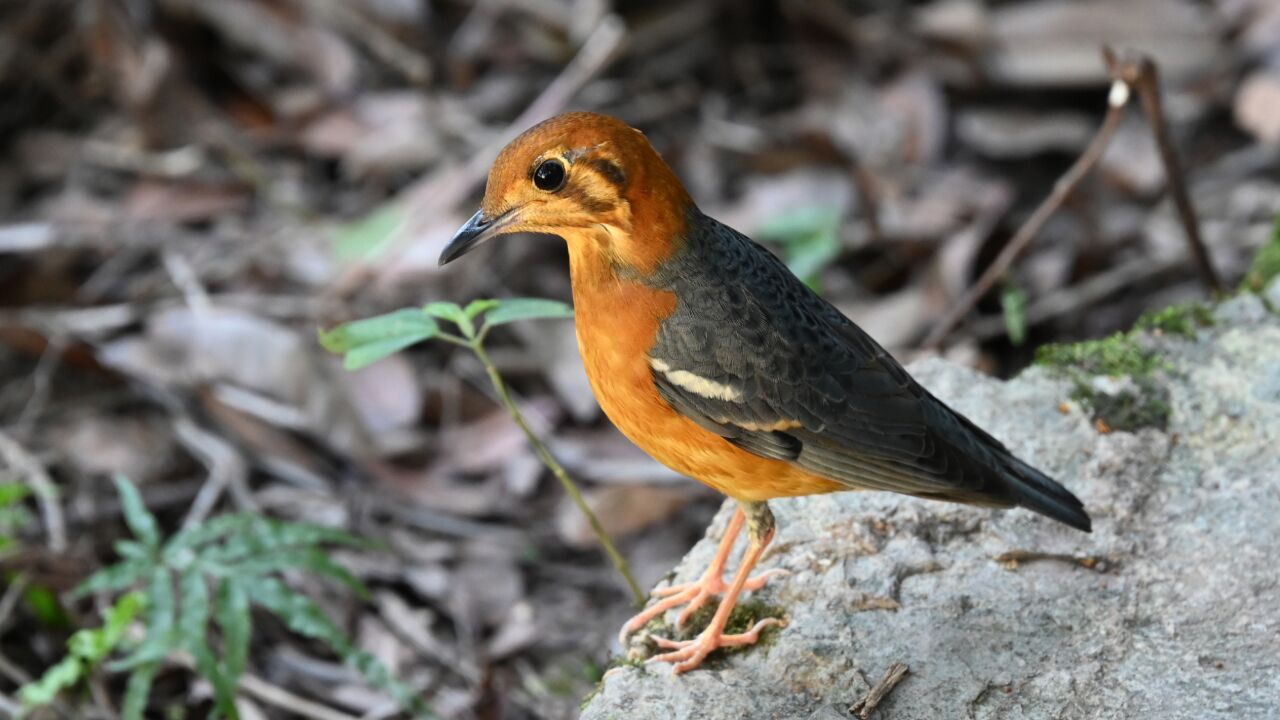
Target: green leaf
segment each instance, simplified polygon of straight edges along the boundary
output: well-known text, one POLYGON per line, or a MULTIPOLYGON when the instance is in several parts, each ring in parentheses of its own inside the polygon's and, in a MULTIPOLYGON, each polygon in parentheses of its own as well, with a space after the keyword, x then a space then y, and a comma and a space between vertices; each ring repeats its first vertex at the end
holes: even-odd
POLYGON ((12 482, 0 483, 0 507, 7 507, 23 500, 31 494, 31 488, 24 483, 12 482))
POLYGON ((190 654, 195 661, 197 671, 214 687, 216 704, 220 713, 229 717, 235 717, 235 683, 229 681, 213 654, 208 644, 207 627, 211 609, 208 586, 202 570, 194 563, 184 571, 180 579, 179 590, 182 606, 177 625, 178 641, 190 654))
POLYGON ((1259 249, 1243 279, 1241 285, 1241 289, 1257 292, 1263 290, 1272 279, 1280 276, 1280 216, 1277 216, 1274 230, 1271 239, 1259 249))
POLYGON ((181 608, 177 623, 177 639, 181 646, 191 651, 196 647, 206 643, 207 632, 206 628, 210 614, 210 601, 207 583, 203 573, 197 565, 191 565, 181 575, 179 581, 179 596, 181 603, 181 608))
POLYGON ((337 229, 334 244, 335 257, 344 262, 368 261, 375 259, 391 246, 397 232, 405 217, 405 211, 399 203, 390 202, 376 209, 361 219, 341 226, 337 229))
POLYGON ((345 662, 356 669, 373 686, 387 693, 415 717, 424 720, 436 717, 417 692, 392 674, 387 667, 371 654, 363 651, 354 651, 344 658, 345 662))
POLYGON ((261 518, 253 513, 235 513, 217 516, 195 525, 184 529, 173 535, 165 545, 164 558, 166 562, 171 562, 184 551, 193 550, 200 546, 231 534, 245 531, 261 518))
POLYGON ((269 548, 331 544, 358 547, 370 547, 372 542, 342 529, 315 523, 297 522, 286 522, 262 516, 252 529, 252 535, 261 539, 269 548))
POLYGON ((340 529, 309 523, 291 523, 258 516, 252 524, 242 531, 230 537, 221 545, 207 547, 199 552, 201 562, 223 566, 220 572, 230 571, 227 566, 247 558, 275 553, 283 550, 329 544, 357 547, 371 547, 373 543, 340 529))
POLYGON ((37 680, 23 686, 19 692, 19 698, 23 706, 29 708, 38 707, 52 703, 61 691, 78 683, 85 672, 84 664, 79 658, 69 655, 50 668, 37 680))
POLYGON ((46 626, 59 628, 66 627, 70 624, 68 617, 59 600, 57 594, 45 587, 37 585, 31 585, 23 593, 24 601, 39 622, 46 626))
POLYGON ((223 659, 226 674, 230 683, 235 684, 246 668, 252 627, 249 598, 244 586, 238 580, 229 578, 221 583, 218 593, 216 619, 222 633, 223 659))
POLYGON ((302 636, 322 641, 344 658, 352 650, 352 644, 338 626, 331 621, 314 601, 290 588, 282 581, 276 578, 269 577, 254 581, 254 591, 250 596, 250 601, 267 609, 279 617, 290 630, 302 636))
POLYGON ((467 317, 467 313, 462 307, 455 303, 444 301, 438 301, 425 304, 421 310, 431 316, 451 322, 457 323, 459 319, 467 317))
POLYGON ((429 303, 423 307, 423 311, 434 317, 454 323, 465 337, 469 338, 474 337, 475 329, 469 314, 456 303, 440 301, 429 303))
POLYGON ((110 667, 114 670, 132 669, 147 663, 163 660, 175 644, 176 603, 170 571, 164 567, 157 567, 152 572, 147 592, 149 607, 145 639, 134 652, 124 659, 112 663, 110 667))
POLYGON ((230 681, 219 665, 211 649, 205 636, 201 635, 198 639, 194 640, 187 648, 194 661, 196 671, 212 685, 214 689, 216 711, 215 716, 236 717, 236 711, 234 703, 236 691, 236 685, 230 681))
POLYGON ((117 540, 113 546, 117 554, 126 561, 147 561, 151 560, 153 554, 150 548, 140 542, 128 540, 117 540))
POLYGON ((161 662, 151 662, 140 666, 129 676, 120 714, 121 720, 143 720, 154 678, 161 667, 161 662))
POLYGON ((105 651, 94 660, 99 662, 122 641, 128 628, 133 621, 148 605, 147 597, 140 591, 134 591, 121 596, 116 602, 106 613, 106 619, 102 629, 105 651))
POLYGON ((147 509, 136 487, 128 478, 121 474, 117 474, 114 479, 121 502, 126 522, 137 539, 150 548, 158 548, 160 540, 159 528, 155 518, 147 509))
POLYGON ((124 594, 107 612, 104 624, 101 628, 79 630, 67 641, 68 655, 58 663, 47 670, 41 678, 22 687, 20 691, 20 699, 27 708, 53 703, 60 691, 79 682, 89 669, 103 659, 119 645, 129 624, 146 605, 146 598, 138 592, 124 594))
POLYGON ((233 565, 228 569, 237 576, 248 578, 290 568, 304 569, 334 579, 353 590, 363 598, 368 598, 368 590, 360 580, 343 567, 332 560, 324 550, 313 547, 280 551, 265 555, 251 558, 233 565))
POLYGON ((535 298, 513 298, 501 300, 499 306, 489 311, 484 317, 486 326, 491 327, 523 320, 538 319, 567 318, 573 316, 573 310, 571 306, 561 302, 547 299, 535 298))
POLYGON ((464 314, 469 318, 473 320, 479 315, 499 306, 501 302, 495 299, 477 299, 469 303, 464 310, 464 314))
POLYGON ((416 343, 432 338, 439 333, 439 326, 434 319, 418 309, 407 308, 387 314, 343 324, 319 334, 319 341, 325 349, 335 353, 345 353, 345 367, 350 370, 359 369, 391 355, 416 343))
POLYGON ((266 608, 282 619, 290 630, 300 635, 322 641, 349 665, 357 669, 374 686, 387 692, 416 717, 425 719, 434 717, 430 710, 412 689, 397 679, 372 655, 358 651, 347 637, 324 613, 318 605, 305 596, 293 590, 276 578, 267 578, 255 582, 251 598, 254 603, 266 608))
POLYGON ((125 589, 134 585, 150 572, 154 565, 149 559, 119 563, 103 568, 92 575, 73 590, 73 597, 82 597, 89 594, 104 591, 116 591, 125 589))
POLYGON ((1015 285, 1009 284, 1004 287, 1001 293, 1001 303, 1006 330, 1011 343, 1015 346, 1020 346, 1025 342, 1027 331, 1026 304, 1027 298, 1025 292, 1015 285))

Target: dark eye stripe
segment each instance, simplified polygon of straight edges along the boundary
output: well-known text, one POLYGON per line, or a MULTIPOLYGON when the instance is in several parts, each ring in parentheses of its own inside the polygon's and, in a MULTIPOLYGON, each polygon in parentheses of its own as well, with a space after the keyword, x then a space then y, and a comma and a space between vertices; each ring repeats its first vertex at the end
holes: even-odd
POLYGON ((578 203, 584 210, 594 213, 604 213, 614 209, 614 204, 610 202, 590 195, 585 189, 578 185, 570 185, 564 191, 564 196, 572 199, 578 203))
POLYGON ((590 165, 606 180, 612 184, 620 190, 626 187, 627 177, 619 165, 609 160, 596 158, 590 161, 590 165))

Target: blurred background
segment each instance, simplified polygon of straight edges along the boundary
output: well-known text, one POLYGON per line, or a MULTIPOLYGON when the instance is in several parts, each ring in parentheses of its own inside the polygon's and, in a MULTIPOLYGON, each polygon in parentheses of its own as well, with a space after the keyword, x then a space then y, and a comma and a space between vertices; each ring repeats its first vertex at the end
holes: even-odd
MULTIPOLYGON (((37 488, 3 520, 12 540, 0 550, 0 712, 14 707, 17 688, 59 660, 70 631, 98 624, 102 600, 72 600, 65 592, 114 558, 113 542, 128 536, 111 475, 132 478, 165 533, 241 509, 344 528, 383 543, 332 554, 371 589, 367 597, 299 572, 287 575, 355 640, 447 718, 571 718, 606 666, 630 599, 582 520, 498 404, 476 358, 452 346, 426 344, 351 374, 315 342, 318 327, 430 301, 530 296, 569 300, 564 247, 555 238, 506 237, 443 271, 435 262, 448 237, 474 210, 496 150, 528 125, 569 108, 611 113, 644 130, 706 212, 762 241, 900 358, 915 358, 926 334, 986 267, 1089 142, 1106 111, 1109 82, 1099 46, 1139 47, 1158 63, 1171 132, 1213 261, 1228 287, 1236 286, 1280 214, 1280 4, 1271 0, 626 1, 580 0, 11 0, 0 7, 0 478, 37 488)), ((1206 296, 1169 199, 1157 146, 1135 102, 1099 164, 999 283, 946 339, 947 356, 1004 377, 1022 370, 1042 343, 1094 337, 1128 327, 1142 312, 1206 296)), ((569 320, 506 325, 490 340, 491 353, 536 429, 579 482, 646 588, 660 579, 704 531, 721 498, 655 464, 623 439, 599 413, 584 376, 569 320)), ((247 667, 255 682, 335 713, 245 693, 242 717, 396 717, 395 705, 322 646, 257 616, 247 667)), ((211 689, 176 664, 159 671, 149 704, 156 717, 205 717, 211 689)), ((125 676, 104 670, 60 706, 67 717, 112 717, 125 676)))

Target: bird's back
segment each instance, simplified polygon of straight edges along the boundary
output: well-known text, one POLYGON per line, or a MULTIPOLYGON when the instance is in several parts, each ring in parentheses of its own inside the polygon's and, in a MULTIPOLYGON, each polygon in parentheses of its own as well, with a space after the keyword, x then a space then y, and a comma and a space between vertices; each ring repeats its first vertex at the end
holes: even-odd
POLYGON ((1078 499, 1054 481, 1012 455, 1000 442, 931 395, 867 334, 798 279, 774 255, 744 235, 692 209, 682 247, 644 282, 678 299, 672 312, 662 320, 650 353, 653 380, 661 396, 680 413, 736 447, 761 457, 783 461, 850 488, 889 490, 927 498, 995 506, 1021 505, 1084 530, 1090 523, 1078 499))

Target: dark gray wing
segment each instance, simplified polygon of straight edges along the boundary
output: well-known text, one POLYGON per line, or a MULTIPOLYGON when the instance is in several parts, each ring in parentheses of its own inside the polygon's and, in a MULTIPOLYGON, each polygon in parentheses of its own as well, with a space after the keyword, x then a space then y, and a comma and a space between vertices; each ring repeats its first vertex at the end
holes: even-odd
POLYGON ((893 491, 924 497, 999 506, 1022 504, 1077 526, 1088 523, 1077 499, 1055 482, 1013 457, 998 441, 933 397, 869 336, 795 277, 777 258, 745 236, 695 211, 683 249, 655 276, 657 284, 676 292, 678 308, 663 324, 651 354, 655 384, 673 408, 737 446, 761 456, 788 461, 850 487, 893 491))

